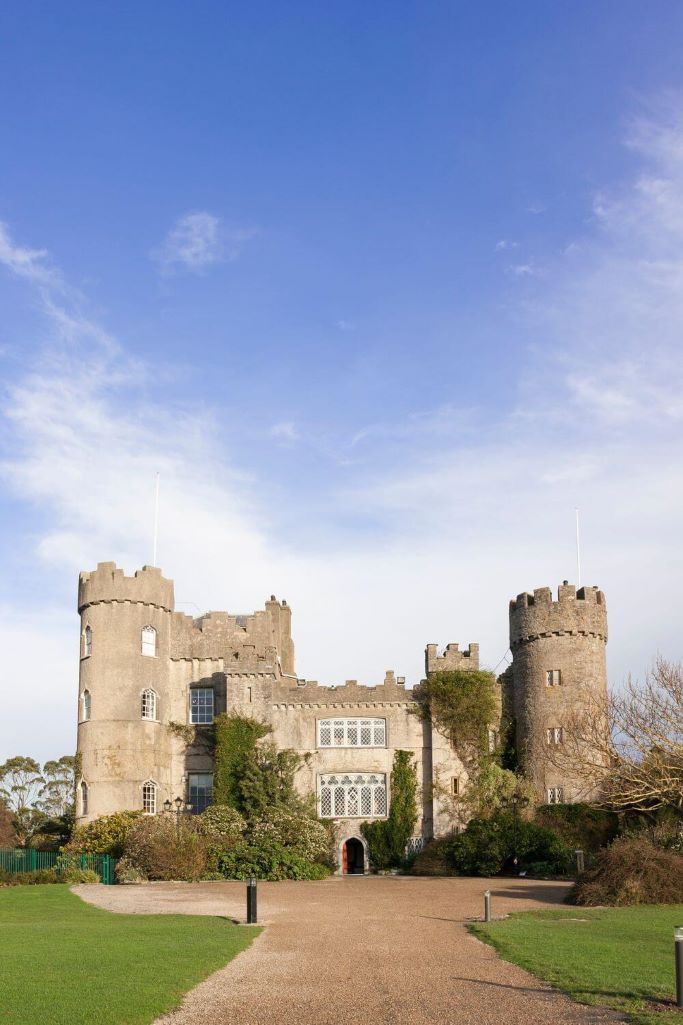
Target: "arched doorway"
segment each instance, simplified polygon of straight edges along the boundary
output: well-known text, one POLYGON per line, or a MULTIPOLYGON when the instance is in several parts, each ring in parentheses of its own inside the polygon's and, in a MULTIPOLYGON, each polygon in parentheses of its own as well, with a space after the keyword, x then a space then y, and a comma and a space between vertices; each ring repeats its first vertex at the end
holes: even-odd
POLYGON ((342 854, 342 868, 343 874, 364 874, 365 868, 365 856, 363 844, 358 838, 350 838, 343 843, 342 854))

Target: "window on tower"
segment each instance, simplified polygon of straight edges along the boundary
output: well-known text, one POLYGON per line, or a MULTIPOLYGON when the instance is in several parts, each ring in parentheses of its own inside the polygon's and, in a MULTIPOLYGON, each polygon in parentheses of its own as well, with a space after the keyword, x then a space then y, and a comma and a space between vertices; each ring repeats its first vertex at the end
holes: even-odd
POLYGON ((85 689, 83 693, 82 698, 82 716, 84 722, 91 718, 91 696, 89 690, 85 689))
POLYGON ((142 787, 142 799, 143 813, 151 815, 156 814, 157 808, 157 786, 155 782, 151 781, 146 781, 142 787))
POLYGON ((546 730, 547 745, 552 746, 557 746, 562 744, 564 740, 563 731, 563 727, 551 727, 546 730))
POLYGON ((87 783, 85 781, 81 781, 80 785, 81 803, 81 815, 88 815, 88 800, 89 796, 87 783))
POLYGON ((146 626, 142 628, 141 637, 141 651, 142 655, 152 657, 156 656, 156 630, 150 626, 146 626))
POLYGON ((549 687, 554 686, 560 686, 562 682, 561 670, 557 669, 547 670, 547 684, 549 687))
POLYGON ((560 804, 564 802, 564 796, 563 787, 559 786, 554 787, 547 788, 547 804, 560 804))
POLYGON ((152 689, 148 688, 142 692, 141 701, 141 718, 154 721, 157 720, 157 697, 156 692, 152 689))
POLYGON ((90 625, 86 625, 83 634, 83 657, 90 657, 92 653, 92 630, 90 625))

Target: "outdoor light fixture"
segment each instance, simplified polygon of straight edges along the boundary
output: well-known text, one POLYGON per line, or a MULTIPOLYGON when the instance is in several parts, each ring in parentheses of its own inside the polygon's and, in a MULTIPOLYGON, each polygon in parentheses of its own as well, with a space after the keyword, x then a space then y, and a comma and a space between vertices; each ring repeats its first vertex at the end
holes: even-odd
POLYGON ((175 804, 177 811, 180 811, 182 806, 183 806, 183 800, 179 795, 175 800, 175 804))
POLYGON ((163 806, 165 812, 170 813, 172 806, 170 799, 166 799, 163 806))

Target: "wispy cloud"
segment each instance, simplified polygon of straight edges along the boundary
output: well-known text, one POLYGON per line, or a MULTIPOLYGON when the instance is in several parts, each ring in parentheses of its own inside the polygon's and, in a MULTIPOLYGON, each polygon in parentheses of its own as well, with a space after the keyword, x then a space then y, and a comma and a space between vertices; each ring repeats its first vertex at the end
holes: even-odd
POLYGON ((293 421, 282 421, 272 425, 269 432, 271 437, 283 444, 292 444, 299 440, 301 436, 293 421))
POLYGON ((502 239, 497 242, 495 246, 495 251, 503 251, 519 247, 518 246, 518 243, 510 240, 502 239))
POLYGON ((233 227, 228 226, 218 217, 208 211, 194 211, 179 217, 169 231, 162 245, 152 251, 152 257, 164 272, 181 269, 194 273, 201 273, 212 265, 225 260, 233 260, 238 257, 244 244, 258 233, 258 229, 233 227))

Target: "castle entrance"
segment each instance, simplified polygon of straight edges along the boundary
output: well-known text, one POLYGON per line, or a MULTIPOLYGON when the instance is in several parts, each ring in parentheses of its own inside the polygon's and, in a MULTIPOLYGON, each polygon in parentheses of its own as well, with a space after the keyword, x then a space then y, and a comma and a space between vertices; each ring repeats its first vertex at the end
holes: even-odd
POLYGON ((350 838, 344 843, 342 853, 342 868, 343 874, 364 874, 365 867, 364 860, 364 850, 363 845, 359 839, 355 838, 350 838))

